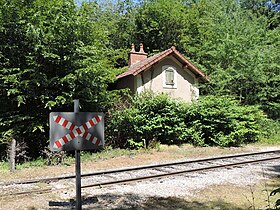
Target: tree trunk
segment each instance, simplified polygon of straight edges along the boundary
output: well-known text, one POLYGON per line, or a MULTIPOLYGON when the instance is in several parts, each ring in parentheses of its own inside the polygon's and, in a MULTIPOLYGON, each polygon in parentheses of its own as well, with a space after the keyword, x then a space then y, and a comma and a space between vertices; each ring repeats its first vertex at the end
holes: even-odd
POLYGON ((10 172, 14 172, 16 168, 15 160, 16 158, 16 140, 14 139, 12 139, 9 146, 9 160, 10 168, 10 172))

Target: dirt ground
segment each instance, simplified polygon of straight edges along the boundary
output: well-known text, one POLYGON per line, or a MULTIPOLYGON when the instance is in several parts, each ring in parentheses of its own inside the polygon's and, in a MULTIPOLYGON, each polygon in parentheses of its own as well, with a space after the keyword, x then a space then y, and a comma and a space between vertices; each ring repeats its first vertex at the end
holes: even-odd
MULTIPOLYGON (((270 180, 261 181, 250 186, 214 185, 198 191, 192 197, 180 198, 172 197, 168 198, 152 197, 144 200, 139 206, 135 205, 131 207, 128 205, 121 205, 124 207, 119 209, 158 209, 162 210, 173 209, 244 209, 265 208, 272 204, 276 198, 268 198, 268 193, 276 187, 280 186, 280 179, 276 177, 270 180)), ((230 148, 207 147, 203 148, 186 145, 182 146, 161 146, 160 148, 146 151, 139 153, 127 155, 117 156, 109 158, 102 158, 95 161, 86 161, 82 162, 82 173, 91 172, 107 169, 114 169, 124 167, 153 164, 164 162, 168 162, 178 160, 185 158, 199 158, 229 154, 247 152, 251 152, 280 149, 280 146, 249 146, 230 148)), ((6 196, 0 198, 0 210, 29 209, 74 209, 73 198, 66 197, 59 197, 61 193, 52 191, 44 194, 33 194, 28 196, 24 195, 18 196, 6 196)), ((37 178, 58 176, 68 174, 74 174, 75 166, 73 165, 67 166, 62 165, 58 166, 48 166, 24 169, 18 170, 12 174, 5 172, 0 172, 0 183, 22 180, 37 178)), ((85 209, 93 209, 85 202, 92 203, 99 202, 100 205, 94 209, 109 209, 108 202, 121 202, 125 203, 125 199, 138 200, 137 195, 127 195, 126 199, 123 197, 103 195, 108 198, 102 207, 102 199, 95 196, 83 193, 84 203, 85 209)), ((41 184, 41 187, 45 187, 48 184, 41 184)), ((75 186, 70 190, 75 192, 75 186)))

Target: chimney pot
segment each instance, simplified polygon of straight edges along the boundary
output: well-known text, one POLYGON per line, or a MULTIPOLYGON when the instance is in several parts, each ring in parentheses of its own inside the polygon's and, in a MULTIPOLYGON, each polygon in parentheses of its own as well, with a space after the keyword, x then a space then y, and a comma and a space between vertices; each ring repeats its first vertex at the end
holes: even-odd
POLYGON ((140 51, 138 52, 145 53, 144 50, 144 48, 143 43, 140 43, 140 51))
POLYGON ((147 56, 148 54, 144 52, 143 44, 141 42, 140 47, 139 53, 135 51, 135 47, 133 43, 132 45, 132 49, 129 53, 129 57, 128 66, 130 67, 137 63, 138 62, 142 61, 143 60, 147 59, 147 56))
POLYGON ((135 52, 135 46, 136 45, 132 44, 132 48, 131 52, 135 52))

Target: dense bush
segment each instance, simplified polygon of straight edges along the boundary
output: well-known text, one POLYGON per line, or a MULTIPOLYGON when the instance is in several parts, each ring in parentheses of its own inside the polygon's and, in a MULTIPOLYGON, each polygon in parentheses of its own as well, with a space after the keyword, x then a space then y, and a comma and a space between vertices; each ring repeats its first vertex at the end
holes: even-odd
POLYGON ((186 131, 184 120, 184 113, 186 112, 187 106, 183 101, 171 99, 168 95, 162 94, 155 95, 149 92, 148 92, 139 96, 135 96, 132 100, 130 105, 121 110, 115 110, 110 117, 106 131, 107 135, 106 138, 110 141, 108 142, 117 145, 115 146, 138 148, 136 147, 148 146, 152 143, 159 142, 168 144, 181 142, 185 139, 186 131))
POLYGON ((148 146, 152 143, 157 142, 168 144, 176 144, 189 142, 201 146, 213 145, 226 146, 236 146, 245 143, 253 142, 257 140, 262 132, 260 124, 265 118, 261 111, 255 106, 241 106, 239 102, 229 97, 225 97, 211 96, 201 97, 199 101, 188 104, 182 101, 171 99, 168 95, 162 94, 146 93, 135 97, 122 108, 112 111, 108 121, 106 131, 108 143, 116 146, 125 147, 139 147, 148 146))
POLYGON ((276 144, 280 142, 280 120, 273 120, 269 118, 268 118, 264 120, 261 125, 262 126, 263 134, 261 139, 261 143, 262 142, 266 144, 276 144))
POLYGON ((228 146, 236 146, 245 143, 257 141, 262 134, 261 123, 265 118, 262 112, 255 106, 241 106, 239 102, 228 96, 213 96, 209 96, 201 97, 199 101, 193 103, 188 109, 186 113, 186 126, 188 127, 189 135, 189 139, 193 144, 201 146, 211 145, 228 146))

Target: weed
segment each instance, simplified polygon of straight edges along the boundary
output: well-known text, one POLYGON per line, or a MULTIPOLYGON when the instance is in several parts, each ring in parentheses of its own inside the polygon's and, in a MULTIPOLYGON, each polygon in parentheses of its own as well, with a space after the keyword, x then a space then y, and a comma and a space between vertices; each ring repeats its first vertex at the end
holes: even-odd
POLYGON ((265 132, 265 136, 264 134, 259 142, 259 144, 270 144, 268 145, 275 144, 279 144, 280 140, 280 121, 273 120, 267 119, 265 124, 263 124, 263 129, 265 132))

